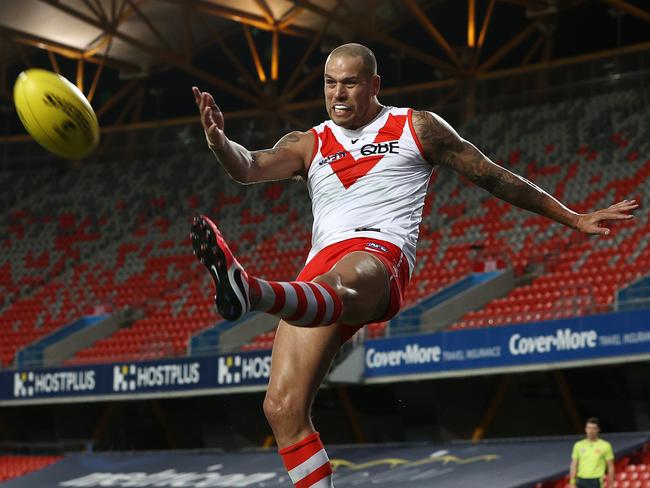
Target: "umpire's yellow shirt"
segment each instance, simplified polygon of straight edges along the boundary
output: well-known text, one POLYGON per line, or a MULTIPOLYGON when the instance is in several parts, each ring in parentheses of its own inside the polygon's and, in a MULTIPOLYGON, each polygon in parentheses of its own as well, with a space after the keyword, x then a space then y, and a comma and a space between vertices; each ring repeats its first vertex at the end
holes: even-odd
POLYGON ((614 459, 613 451, 610 443, 601 439, 592 442, 586 439, 584 439, 575 443, 572 453, 572 459, 578 460, 578 466, 577 477, 587 479, 602 478, 606 471, 607 462, 614 459))

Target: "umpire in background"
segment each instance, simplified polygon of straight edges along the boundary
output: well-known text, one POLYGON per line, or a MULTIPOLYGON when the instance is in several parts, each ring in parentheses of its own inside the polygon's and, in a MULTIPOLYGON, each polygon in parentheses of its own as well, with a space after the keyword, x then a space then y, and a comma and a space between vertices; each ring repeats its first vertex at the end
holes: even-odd
POLYGON ((585 430, 586 438, 575 443, 572 453, 572 460, 570 470, 570 484, 574 485, 578 488, 601 488, 603 485, 603 477, 606 470, 608 477, 608 487, 614 487, 614 481, 615 472, 614 463, 614 454, 610 443, 604 440, 599 438, 600 428, 600 420, 594 417, 587 419, 585 430))

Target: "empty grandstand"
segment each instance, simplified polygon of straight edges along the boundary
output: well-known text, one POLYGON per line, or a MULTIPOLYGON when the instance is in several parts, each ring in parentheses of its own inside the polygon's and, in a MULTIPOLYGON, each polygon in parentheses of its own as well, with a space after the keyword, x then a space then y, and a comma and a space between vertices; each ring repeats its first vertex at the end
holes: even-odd
POLYGON ((7 47, 0 49, 2 115, 7 121, 0 145, 0 479, 8 486, 291 486, 260 405, 269 379, 277 319, 259 312, 229 323, 215 311, 213 282, 192 254, 189 225, 196 214, 212 216, 249 274, 276 280, 293 280, 302 269, 311 246, 312 207, 304 180, 240 185, 227 176, 207 148, 188 87, 196 82, 219 94, 230 138, 257 150, 268 146, 289 130, 304 130, 322 120, 322 59, 336 44, 356 40, 370 45, 378 55, 383 104, 436 110, 493 160, 540 186, 577 212, 588 212, 628 198, 641 203, 632 220, 613 223, 610 237, 587 236, 499 200, 448 169, 437 167, 430 179, 419 232, 416 263, 400 314, 388 321, 368 324, 339 352, 314 403, 314 419, 328 448, 336 486, 460 486, 561 488, 567 487, 570 450, 588 416, 599 415, 616 453, 616 488, 650 488, 650 314, 650 212, 647 197, 650 186, 650 53, 647 6, 642 1, 554 2, 549 0, 387 1, 221 1, 11 1, 0 26, 7 47), (101 150, 84 161, 67 163, 53 159, 22 134, 6 81, 31 64, 58 71, 77 82, 98 111, 103 127, 101 150), (48 15, 77 34, 61 37, 39 25, 48 15), (221 74, 214 67, 214 56, 230 67, 221 74), (178 39, 185 52, 173 50, 166 39, 178 39))

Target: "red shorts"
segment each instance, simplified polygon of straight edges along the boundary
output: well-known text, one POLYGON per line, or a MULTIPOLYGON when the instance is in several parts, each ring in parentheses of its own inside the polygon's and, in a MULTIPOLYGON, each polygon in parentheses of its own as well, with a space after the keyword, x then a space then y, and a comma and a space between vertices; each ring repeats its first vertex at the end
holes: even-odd
MULTIPOLYGON (((387 312, 382 318, 371 322, 382 322, 390 320, 399 312, 403 299, 405 290, 410 278, 408 262, 401 250, 395 245, 385 241, 363 237, 345 240, 328 246, 317 253, 299 274, 296 281, 309 281, 331 270, 336 263, 349 253, 357 251, 368 252, 380 260, 384 265, 389 275, 390 293, 390 301, 387 312)), ((350 339, 363 325, 347 325, 341 324, 342 344, 350 339)))

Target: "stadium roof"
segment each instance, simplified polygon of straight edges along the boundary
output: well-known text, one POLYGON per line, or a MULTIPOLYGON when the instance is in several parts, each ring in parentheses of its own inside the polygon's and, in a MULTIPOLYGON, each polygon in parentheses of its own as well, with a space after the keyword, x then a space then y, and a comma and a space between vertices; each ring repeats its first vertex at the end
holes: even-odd
POLYGON ((194 82, 216 93, 227 109, 279 110, 285 104, 318 97, 324 54, 341 42, 365 42, 377 52, 384 85, 399 91, 399 86, 444 80, 460 84, 498 69, 516 68, 569 56, 584 55, 608 49, 650 49, 650 10, 643 0, 211 0, 3 0, 0 22, 1 97, 10 101, 13 76, 30 65, 59 71, 79 85, 91 100, 101 91, 104 95, 94 103, 105 122, 119 121, 121 102, 136 94, 148 99, 143 118, 189 115, 195 109, 185 96, 182 107, 171 99, 194 82))

